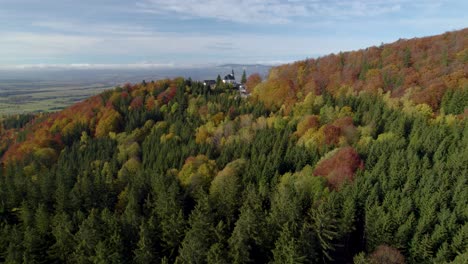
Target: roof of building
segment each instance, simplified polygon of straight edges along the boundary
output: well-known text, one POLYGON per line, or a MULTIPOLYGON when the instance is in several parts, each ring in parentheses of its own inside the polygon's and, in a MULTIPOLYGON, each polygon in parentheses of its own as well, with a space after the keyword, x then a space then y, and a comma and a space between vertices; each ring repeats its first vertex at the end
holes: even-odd
POLYGON ((225 76, 224 79, 225 80, 235 80, 235 78, 233 74, 229 74, 225 76))

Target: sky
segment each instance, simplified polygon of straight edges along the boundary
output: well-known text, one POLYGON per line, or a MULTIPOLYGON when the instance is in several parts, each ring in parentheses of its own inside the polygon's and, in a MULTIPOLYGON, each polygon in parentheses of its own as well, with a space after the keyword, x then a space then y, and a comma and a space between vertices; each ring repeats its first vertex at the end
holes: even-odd
POLYGON ((402 38, 409 38, 433 35, 468 27, 468 1, 458 0, 437 1, 431 0, 239 0, 36 0, 0 0, 0 68, 55 67, 127 67, 131 68, 180 66, 233 63, 252 64, 278 64, 340 52, 354 50, 392 42, 402 38))

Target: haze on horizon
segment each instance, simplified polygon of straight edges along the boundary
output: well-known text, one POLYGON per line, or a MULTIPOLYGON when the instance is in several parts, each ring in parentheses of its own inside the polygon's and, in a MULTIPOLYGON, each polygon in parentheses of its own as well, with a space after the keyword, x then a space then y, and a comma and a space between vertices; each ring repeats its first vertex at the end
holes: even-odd
POLYGON ((410 38, 438 34, 468 26, 467 10, 468 2, 456 0, 440 1, 404 0, 370 1, 362 0, 342 1, 310 0, 243 0, 237 2, 222 0, 80 0, 0 0, 0 69, 37 67, 106 68, 116 67, 131 68, 146 67, 166 67, 231 63, 253 63, 274 64, 318 56, 341 51, 358 49, 395 41, 400 38, 410 38))

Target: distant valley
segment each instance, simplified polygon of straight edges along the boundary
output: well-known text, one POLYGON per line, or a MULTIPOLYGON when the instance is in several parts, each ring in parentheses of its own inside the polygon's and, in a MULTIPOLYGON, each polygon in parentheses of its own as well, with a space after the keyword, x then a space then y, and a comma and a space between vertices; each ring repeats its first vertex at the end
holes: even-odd
POLYGON ((219 73, 222 77, 233 70, 240 77, 244 69, 248 74, 257 73, 265 77, 271 67, 267 65, 255 64, 224 64, 217 66, 177 67, 165 67, 134 69, 106 69, 82 68, 41 68, 0 70, 0 115, 5 115, 35 112, 48 112, 60 110, 77 102, 106 90, 125 83, 136 83, 144 80, 148 81, 179 77, 190 78, 194 80, 215 79, 219 73))

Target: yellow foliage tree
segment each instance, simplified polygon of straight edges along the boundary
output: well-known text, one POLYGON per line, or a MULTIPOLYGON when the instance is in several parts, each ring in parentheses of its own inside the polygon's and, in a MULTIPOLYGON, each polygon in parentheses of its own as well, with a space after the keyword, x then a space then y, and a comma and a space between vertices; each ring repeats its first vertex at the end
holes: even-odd
POLYGON ((187 187, 195 188, 202 187, 207 187, 211 182, 217 172, 216 161, 208 159, 205 155, 199 155, 197 156, 188 158, 180 171, 177 176, 182 186, 187 187))
POLYGON ((96 137, 102 137, 107 136, 109 132, 113 132, 117 131, 120 125, 122 118, 121 116, 116 110, 107 108, 98 123, 96 127, 96 131, 95 133, 96 137))

